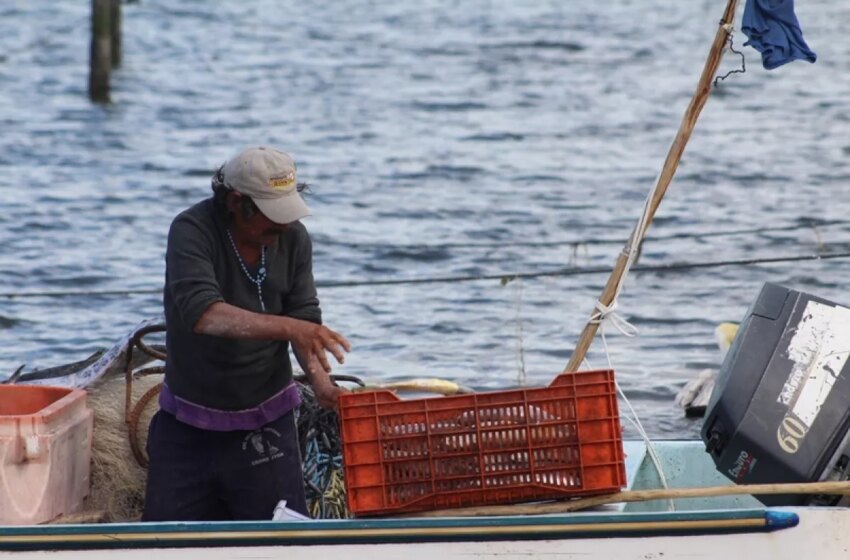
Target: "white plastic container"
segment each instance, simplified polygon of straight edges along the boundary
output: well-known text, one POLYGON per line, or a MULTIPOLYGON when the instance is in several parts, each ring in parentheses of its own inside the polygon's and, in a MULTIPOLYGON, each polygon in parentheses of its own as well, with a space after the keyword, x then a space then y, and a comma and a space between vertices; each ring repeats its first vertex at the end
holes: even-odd
POLYGON ((93 411, 86 407, 86 391, 59 387, 0 385, 0 524, 37 524, 51 520, 61 515, 79 511, 88 492, 93 426, 93 411))

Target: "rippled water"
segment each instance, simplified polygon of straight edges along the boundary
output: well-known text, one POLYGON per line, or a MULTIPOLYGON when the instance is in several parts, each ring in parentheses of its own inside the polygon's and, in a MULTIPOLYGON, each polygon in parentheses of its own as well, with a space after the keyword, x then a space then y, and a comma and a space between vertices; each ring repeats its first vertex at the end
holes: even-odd
MULTIPOLYGON (((318 282, 496 274, 612 264, 664 159, 701 70, 725 2, 719 0, 574 2, 440 1, 392 3, 357 0, 314 2, 146 0, 124 6, 124 65, 113 77, 113 104, 95 107, 87 101, 88 2, 13 2, 0 5, 0 238, 0 292, 154 289, 161 287, 166 230, 173 215, 209 193, 209 174, 244 144, 271 143, 295 154, 303 178, 314 184, 313 215, 306 223, 314 238, 318 282)), ((845 251, 850 247, 850 45, 846 33, 850 4, 836 0, 798 0, 796 9, 818 64, 795 63, 768 74, 747 48, 747 73, 734 75, 711 97, 643 250, 641 265, 845 251), (800 228, 703 237, 693 235, 796 225, 800 228)), ((481 389, 516 385, 523 365, 530 384, 545 384, 563 367, 607 276, 601 274, 523 280, 321 289, 327 324, 345 333, 356 347, 341 372, 375 378, 440 375, 481 389)), ((739 320, 764 281, 774 281, 849 304, 847 259, 631 275, 619 305, 641 332, 636 339, 609 333, 610 355, 621 382, 653 436, 688 436, 699 429, 671 404, 676 390, 701 369, 719 365, 712 330, 719 321, 739 320)), ((75 361, 114 341, 140 321, 161 312, 159 295, 0 298, 0 376, 26 362, 28 369, 75 361)), ((606 364, 599 340, 589 358, 595 367, 606 364)), ((723 71, 737 65, 729 55, 723 71)))

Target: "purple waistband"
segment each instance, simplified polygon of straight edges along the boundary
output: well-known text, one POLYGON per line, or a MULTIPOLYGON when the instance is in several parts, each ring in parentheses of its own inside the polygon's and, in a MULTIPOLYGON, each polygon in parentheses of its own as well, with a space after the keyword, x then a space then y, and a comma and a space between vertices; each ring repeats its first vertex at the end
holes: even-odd
POLYGON ((170 390, 167 385, 163 384, 159 397, 159 405, 161 409, 172 414, 183 423, 202 429, 219 431, 255 430, 279 418, 299 406, 301 402, 300 393, 295 383, 291 383, 279 392, 254 408, 235 411, 228 411, 211 408, 196 404, 176 396, 170 390))

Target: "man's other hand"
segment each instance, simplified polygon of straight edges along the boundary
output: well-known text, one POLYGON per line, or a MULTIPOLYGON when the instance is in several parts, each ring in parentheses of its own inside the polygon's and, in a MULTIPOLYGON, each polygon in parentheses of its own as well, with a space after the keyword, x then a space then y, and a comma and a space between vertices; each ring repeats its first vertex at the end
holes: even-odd
POLYGON ((325 373, 330 373, 331 367, 327 355, 328 350, 334 356, 338 363, 344 363, 344 352, 350 351, 351 346, 347 339, 340 334, 324 326, 306 321, 297 320, 290 339, 295 354, 304 359, 309 370, 308 375, 318 374, 317 367, 325 373))

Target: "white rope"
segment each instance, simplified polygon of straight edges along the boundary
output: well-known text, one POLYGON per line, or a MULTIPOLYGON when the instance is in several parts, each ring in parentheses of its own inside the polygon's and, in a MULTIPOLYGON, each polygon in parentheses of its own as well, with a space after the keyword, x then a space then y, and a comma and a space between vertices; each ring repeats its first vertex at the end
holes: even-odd
MULTIPOLYGON (((651 197, 651 192, 645 202, 643 212, 623 251, 627 258, 622 274, 616 287, 610 304, 606 305, 600 301, 596 301, 594 313, 591 318, 592 322, 599 324, 599 330, 609 369, 614 371, 605 334, 605 323, 608 322, 622 334, 627 337, 634 337, 638 335, 638 329, 617 313, 618 299, 622 291, 628 272, 637 259, 638 250, 648 228, 651 197)), ((658 455, 643 426, 634 408, 618 383, 615 378, 615 386, 621 398, 626 405, 631 415, 625 417, 636 429, 644 442, 646 450, 658 474, 662 487, 668 490, 668 484, 658 455)), ((668 499, 668 511, 675 511, 675 505, 672 499, 668 499)), ((585 357, 584 363, 590 366, 585 357)))
POLYGON ((622 334, 627 337, 635 337, 639 332, 637 328, 616 312, 618 303, 615 299, 610 306, 606 306, 597 300, 595 305, 596 311, 591 318, 591 322, 599 324, 601 329, 604 322, 607 320, 622 334))
MULTIPOLYGON (((615 378, 615 386, 620 397, 626 405, 632 416, 624 416, 638 432, 644 443, 646 451, 655 468, 662 486, 665 490, 669 488, 667 480, 659 457, 634 408, 615 378)), ((604 325, 600 325, 600 333, 609 369, 614 371, 604 332, 604 325)), ((675 511, 675 505, 672 499, 668 498, 668 511, 675 511)), ((585 359, 584 363, 589 367, 589 362, 585 359)))
MULTIPOLYGON (((655 188, 648 195, 645 201, 643 211, 639 220, 633 231, 627 244, 624 248, 627 258, 627 262, 612 300, 612 306, 619 296, 630 269, 637 259, 639 249, 642 242, 646 235, 649 226, 650 206, 653 192, 655 188)), ((657 185, 659 177, 657 176, 654 183, 657 185)))

